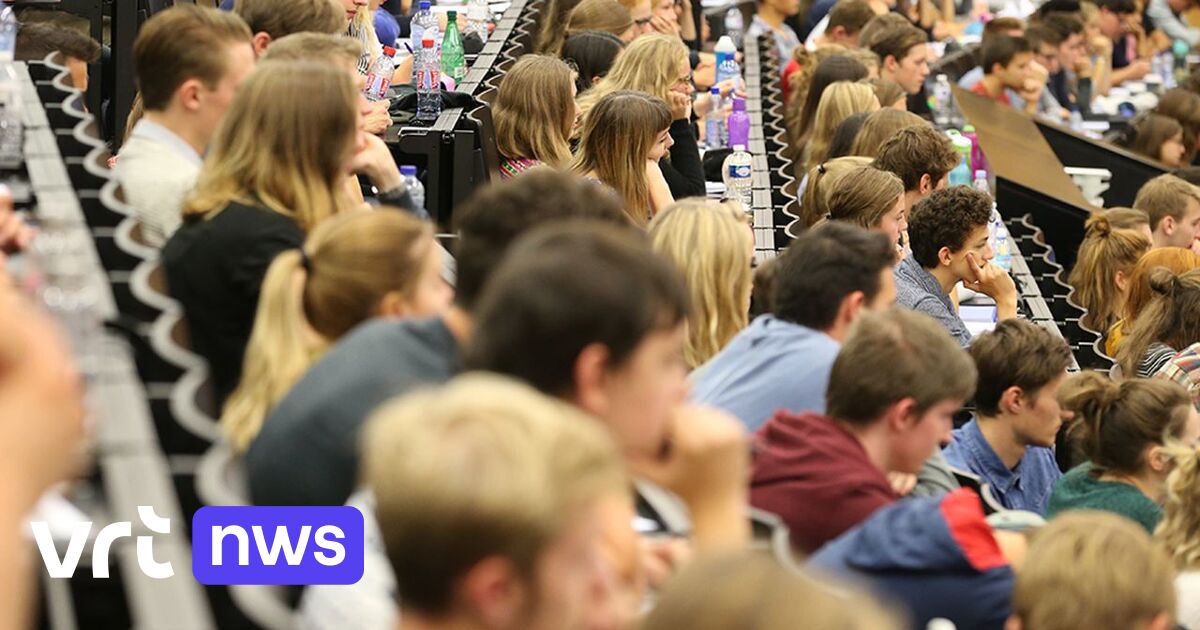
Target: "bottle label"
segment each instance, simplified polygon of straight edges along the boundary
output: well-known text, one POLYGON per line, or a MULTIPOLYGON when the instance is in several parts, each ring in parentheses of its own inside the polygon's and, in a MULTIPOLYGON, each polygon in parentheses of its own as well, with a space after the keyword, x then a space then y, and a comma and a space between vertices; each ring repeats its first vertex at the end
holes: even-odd
POLYGON ((440 74, 437 69, 425 68, 419 68, 417 71, 417 80, 418 90, 431 91, 438 88, 440 79, 440 74))
POLYGON ((381 100, 386 97, 388 89, 390 86, 390 78, 372 72, 367 75, 367 85, 364 91, 370 100, 381 100))
POLYGON ((730 164, 728 168, 728 174, 731 179, 748 179, 752 177, 752 166, 749 164, 730 164))

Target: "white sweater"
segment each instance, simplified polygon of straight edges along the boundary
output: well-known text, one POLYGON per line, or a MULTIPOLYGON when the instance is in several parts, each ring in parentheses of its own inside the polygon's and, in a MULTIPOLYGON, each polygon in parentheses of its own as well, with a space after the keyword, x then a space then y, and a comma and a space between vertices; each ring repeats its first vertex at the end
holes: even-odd
POLYGON ((1177 605, 1177 617, 1176 622, 1180 625, 1190 629, 1200 629, 1200 571, 1192 571, 1179 572, 1175 582, 1178 600, 1177 605))
POLYGON ((197 181, 202 165, 201 157, 181 139, 162 126, 142 119, 120 152, 114 173, 121 184, 126 202, 137 214, 143 225, 143 236, 151 246, 161 247, 180 225, 182 206, 197 181))

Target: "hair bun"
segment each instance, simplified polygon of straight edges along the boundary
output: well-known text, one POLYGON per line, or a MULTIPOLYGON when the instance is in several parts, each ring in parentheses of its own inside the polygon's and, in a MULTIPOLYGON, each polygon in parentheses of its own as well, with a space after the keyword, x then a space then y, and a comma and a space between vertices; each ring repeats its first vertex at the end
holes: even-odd
POLYGON ((1157 267, 1151 271, 1149 278, 1149 285, 1151 289, 1160 294, 1165 295, 1173 295, 1178 287, 1179 281, 1178 276, 1169 269, 1165 267, 1157 267))
POLYGON ((1100 236, 1105 237, 1110 235, 1112 231, 1112 227, 1111 223, 1107 217, 1098 213, 1093 215, 1085 222, 1085 231, 1088 233, 1094 233, 1100 236))

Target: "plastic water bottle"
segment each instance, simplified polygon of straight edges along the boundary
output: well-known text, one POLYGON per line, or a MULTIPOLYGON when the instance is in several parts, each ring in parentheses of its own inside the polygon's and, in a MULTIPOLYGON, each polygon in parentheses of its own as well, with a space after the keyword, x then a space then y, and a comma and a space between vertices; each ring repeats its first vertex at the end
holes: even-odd
POLYGON ((468 34, 472 33, 478 36, 481 42, 485 43, 488 38, 488 31, 489 11, 487 0, 469 0, 467 15, 467 30, 468 34))
POLYGON ((728 139, 730 146, 736 146, 749 147, 748 139, 750 124, 750 119, 746 109, 746 104, 745 99, 738 97, 734 97, 732 111, 727 120, 727 129, 728 139))
POLYGON ((740 10, 736 6, 729 9, 726 13, 724 22, 726 34, 729 37, 736 48, 741 49, 743 44, 744 18, 740 10))
POLYGON ((938 74, 935 80, 932 92, 933 104, 933 116, 935 125, 941 128, 945 128, 950 125, 953 114, 952 94, 951 87, 948 77, 944 74, 938 74))
POLYGON ((965 181, 959 182, 964 185, 970 184, 970 179, 974 169, 972 161, 973 143, 970 139, 963 136, 958 130, 952 129, 945 133, 950 139, 955 150, 961 157, 966 170, 965 175, 965 181))
POLYGON ((395 69, 394 57, 397 51, 389 46, 384 46, 382 54, 378 56, 369 69, 364 90, 366 97, 371 101, 378 101, 386 99, 387 95, 395 69))
POLYGON ((422 42, 422 46, 415 62, 414 72, 418 97, 416 120, 423 122, 431 122, 437 119, 442 109, 440 78, 440 71, 439 62, 433 40, 427 37, 422 42))
POLYGON ((439 22, 436 16, 432 13, 430 0, 420 0, 418 13, 411 20, 411 46, 414 55, 419 55, 422 49, 422 44, 428 30, 429 37, 435 42, 435 47, 441 41, 439 35, 439 22))
POLYGON ((1176 85, 1187 77, 1189 73, 1187 57, 1191 49, 1190 45, 1186 41, 1180 40, 1174 40, 1172 47, 1172 55, 1173 85, 1176 85))
POLYGON ((1011 272, 1012 263, 1011 260, 1011 249, 1009 241, 1009 234, 1007 229, 999 215, 998 211, 993 211, 995 233, 993 250, 994 254, 993 263, 1002 269, 1007 272, 1011 272))
POLYGON ((417 176, 417 170, 416 166, 410 165, 403 165, 399 168, 404 181, 404 184, 412 199, 417 215, 422 218, 429 218, 428 212, 425 206, 425 190, 423 185, 417 176))
POLYGON ((716 57, 715 82, 719 84, 730 79, 741 79, 740 67, 736 59, 737 48, 730 36, 726 35, 720 38, 714 50, 716 57))
POLYGON ((977 169, 974 174, 974 179, 972 185, 974 189, 987 194, 991 196, 990 186, 987 171, 981 169, 977 169))
POLYGON ((713 104, 711 109, 705 117, 705 147, 710 150, 720 149, 726 146, 727 136, 726 122, 720 108, 721 102, 720 89, 714 85, 710 90, 710 97, 713 104))
POLYGON ((950 172, 948 176, 948 187, 963 186, 968 186, 972 183, 970 170, 968 165, 965 160, 960 160, 958 164, 950 172))
POLYGON ((441 69, 443 75, 453 80, 455 86, 465 78, 466 74, 465 56, 461 38, 458 28, 456 11, 449 11, 446 32, 443 39, 440 53, 441 69))
POLYGON ((972 142, 970 156, 970 163, 974 171, 985 171, 985 173, 990 173, 990 168, 979 141, 974 127, 968 124, 964 126, 961 135, 972 142))
POLYGON ((23 160, 23 126, 21 92, 20 85, 15 68, 11 62, 3 62, 0 72, 0 167, 13 168, 20 166, 23 160))
POLYGON ((732 153, 724 160, 722 171, 726 189, 725 198, 738 201, 742 204, 744 212, 753 219, 753 200, 752 196, 753 162, 752 157, 746 150, 745 144, 734 144, 732 153))

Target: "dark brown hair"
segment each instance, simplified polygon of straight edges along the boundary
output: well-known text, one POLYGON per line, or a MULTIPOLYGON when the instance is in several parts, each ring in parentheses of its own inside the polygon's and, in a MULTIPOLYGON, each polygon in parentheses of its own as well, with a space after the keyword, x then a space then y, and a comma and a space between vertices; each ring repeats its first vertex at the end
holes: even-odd
POLYGON ((887 57, 891 56, 898 62, 907 56, 908 52, 916 46, 925 44, 928 40, 925 31, 909 24, 885 30, 878 34, 868 46, 870 50, 880 57, 881 63, 885 62, 887 57))
POLYGON ((989 225, 992 212, 992 199, 989 194, 962 186, 933 191, 929 196, 917 203, 909 216, 908 229, 913 258, 923 267, 929 269, 937 267, 939 263, 938 253, 943 246, 955 252, 963 250, 972 231, 981 226, 989 225))
POLYGON ((961 158, 954 148, 949 138, 928 125, 914 125, 900 130, 881 147, 875 161, 876 167, 896 173, 904 183, 906 191, 918 190, 922 176, 928 175, 933 186, 949 173, 958 163, 961 158))
POLYGON ((101 45, 86 34, 72 28, 46 23, 27 23, 20 26, 16 37, 15 59, 19 61, 41 61, 52 52, 58 52, 65 56, 89 63, 93 63, 99 59, 101 54, 101 45))
POLYGON ((1183 135, 1183 127, 1176 119, 1160 114, 1151 113, 1145 115, 1138 121, 1134 125, 1136 133, 1131 146, 1131 150, 1156 162, 1161 161, 1161 148, 1168 140, 1177 135, 1183 135))
POLYGON ((309 32, 332 34, 340 34, 346 32, 346 20, 339 4, 328 0, 235 0, 233 11, 243 19, 253 33, 265 32, 274 40, 296 33, 309 32))
POLYGON ((867 0, 839 0, 828 13, 829 19, 826 29, 827 32, 831 32, 837 27, 842 27, 847 34, 856 34, 876 15, 867 0))
POLYGON ((184 3, 157 13, 142 26, 134 45, 133 64, 139 90, 146 110, 164 110, 179 86, 189 79, 196 78, 212 89, 228 71, 224 46, 240 42, 250 47, 252 33, 244 22, 235 14, 184 3))
POLYGON ((1011 387, 1019 387, 1027 397, 1036 398, 1041 388, 1064 374, 1072 359, 1071 350, 1064 339, 1033 323, 1018 318, 999 322, 994 329, 974 339, 968 350, 979 374, 974 399, 980 413, 986 416, 999 415, 998 406, 1003 393, 1011 387))
POLYGON ((1006 68, 1018 54, 1033 52, 1033 48, 1029 40, 1024 37, 1015 37, 1000 35, 989 39, 981 46, 981 66, 986 74, 992 74, 996 64, 1006 68))

